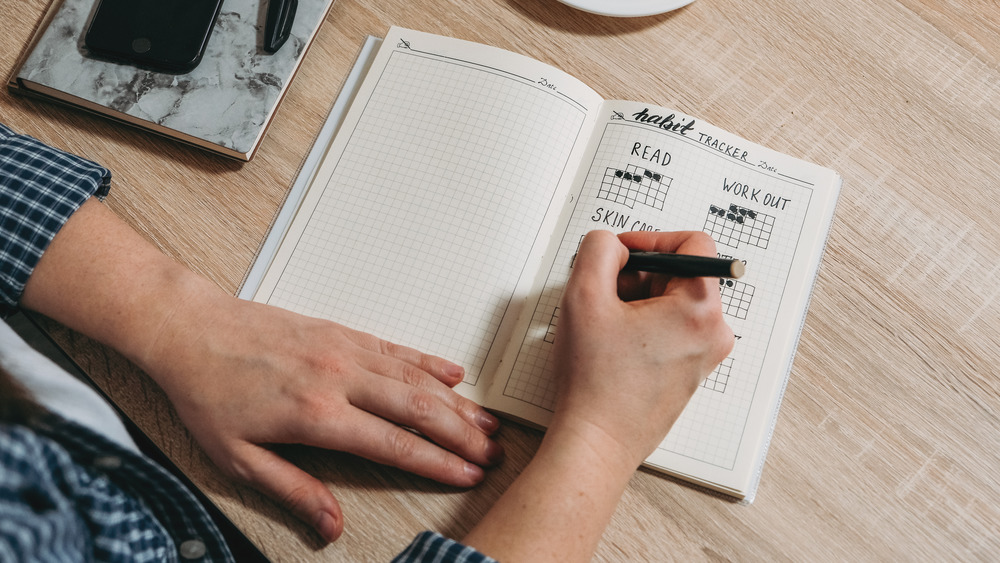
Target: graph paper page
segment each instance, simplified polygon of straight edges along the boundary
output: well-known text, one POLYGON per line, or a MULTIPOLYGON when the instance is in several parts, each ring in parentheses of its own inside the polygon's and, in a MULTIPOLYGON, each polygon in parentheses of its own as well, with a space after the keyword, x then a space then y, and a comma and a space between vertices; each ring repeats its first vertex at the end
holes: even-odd
POLYGON ((719 255, 744 261, 747 273, 741 279, 720 281, 723 311, 738 340, 731 354, 702 384, 661 446, 646 463, 738 494, 752 494, 753 474, 768 437, 788 373, 818 263, 821 256, 840 185, 839 177, 833 172, 753 144, 688 116, 646 104, 608 101, 602 111, 579 179, 582 188, 569 204, 565 222, 549 254, 555 257, 530 307, 534 310, 523 318, 488 403, 519 417, 545 426, 551 415, 557 393, 551 351, 559 319, 560 299, 581 241, 588 230, 633 231, 703 230, 714 237, 719 255))
POLYGON ((502 320, 526 301, 525 289, 547 245, 576 165, 587 143, 583 133, 592 124, 591 110, 599 107, 600 97, 576 80, 540 62, 485 46, 393 27, 386 38, 253 299, 305 314, 332 320, 379 337, 454 361, 467 369, 462 391, 475 398, 488 361, 499 360, 508 330, 502 320))

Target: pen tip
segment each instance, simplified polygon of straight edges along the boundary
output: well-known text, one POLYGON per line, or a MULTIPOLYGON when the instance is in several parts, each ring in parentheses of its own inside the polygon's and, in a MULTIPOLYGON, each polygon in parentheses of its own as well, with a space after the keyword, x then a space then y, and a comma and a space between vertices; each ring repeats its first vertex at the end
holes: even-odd
POLYGON ((743 275, 745 271, 745 267, 744 263, 738 260, 733 260, 731 267, 731 278, 739 278, 743 275))

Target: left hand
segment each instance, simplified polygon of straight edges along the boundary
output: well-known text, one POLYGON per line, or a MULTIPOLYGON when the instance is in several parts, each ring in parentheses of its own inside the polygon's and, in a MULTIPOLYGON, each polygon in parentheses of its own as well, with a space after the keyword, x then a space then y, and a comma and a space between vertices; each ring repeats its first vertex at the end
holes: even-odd
POLYGON ((455 364, 327 321, 306 317, 280 309, 216 294, 181 305, 187 311, 173 316, 180 321, 167 326, 141 365, 165 390, 183 421, 210 457, 225 472, 278 500, 331 541, 341 534, 344 516, 331 493, 323 484, 269 449, 268 444, 295 443, 351 453, 452 485, 469 487, 484 479, 483 468, 501 460, 502 448, 489 438, 499 422, 480 407, 449 389, 461 381, 465 371, 455 364))
POLYGON ((345 451, 457 486, 471 486, 484 478, 483 468, 498 461, 504 452, 490 437, 499 424, 496 418, 449 388, 462 381, 462 367, 333 323, 234 298, 158 251, 98 201, 90 200, 72 215, 47 248, 26 285, 21 303, 118 350, 144 370, 164 389, 183 421, 214 462, 228 474, 270 495, 332 542, 343 530, 343 512, 327 487, 268 448, 270 444, 292 443, 345 451))

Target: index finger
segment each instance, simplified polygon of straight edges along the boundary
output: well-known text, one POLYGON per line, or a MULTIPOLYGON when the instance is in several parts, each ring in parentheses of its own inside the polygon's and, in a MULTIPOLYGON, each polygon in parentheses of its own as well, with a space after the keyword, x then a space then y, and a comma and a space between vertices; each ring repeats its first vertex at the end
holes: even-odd
MULTIPOLYGON (((637 231, 619 234, 619 239, 629 250, 637 250, 696 255, 709 257, 717 255, 716 243, 708 234, 701 231, 687 231, 665 232, 637 231)), ((712 294, 708 291, 718 284, 718 278, 711 277, 689 278, 672 277, 661 274, 640 273, 627 278, 623 276, 623 283, 620 289, 624 299, 634 300, 638 298, 663 295, 670 291, 686 292, 691 298, 702 299, 712 294)))
POLYGON ((708 234, 701 231, 675 231, 671 232, 633 231, 622 233, 618 236, 622 243, 631 250, 637 250, 663 252, 709 256, 717 256, 716 243, 708 234))

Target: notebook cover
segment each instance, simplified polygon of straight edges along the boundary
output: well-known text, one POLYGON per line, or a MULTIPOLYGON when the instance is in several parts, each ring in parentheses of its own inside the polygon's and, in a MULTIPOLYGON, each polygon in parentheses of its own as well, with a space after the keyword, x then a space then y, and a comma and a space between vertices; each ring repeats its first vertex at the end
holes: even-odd
POLYGON ((300 0, 289 39, 276 54, 263 51, 261 33, 266 0, 225 0, 201 62, 194 70, 184 74, 160 73, 90 57, 83 44, 83 37, 96 4, 95 0, 57 0, 21 63, 8 82, 12 90, 39 93, 242 160, 249 160, 256 150, 274 113, 317 31, 335 0, 300 0))

